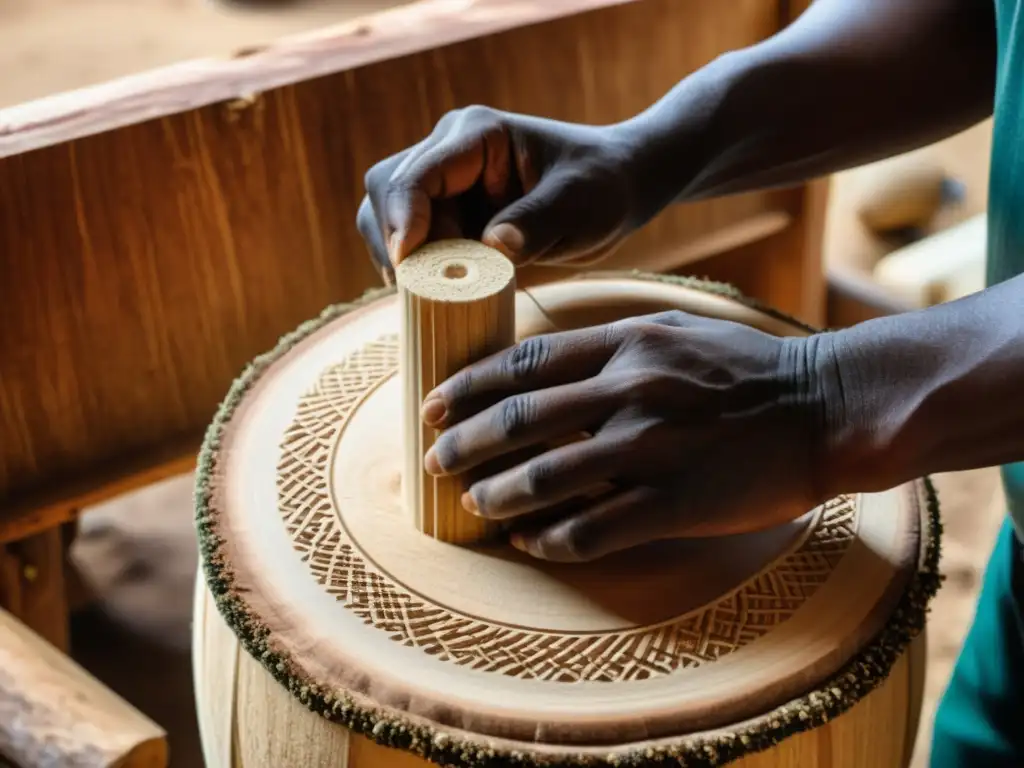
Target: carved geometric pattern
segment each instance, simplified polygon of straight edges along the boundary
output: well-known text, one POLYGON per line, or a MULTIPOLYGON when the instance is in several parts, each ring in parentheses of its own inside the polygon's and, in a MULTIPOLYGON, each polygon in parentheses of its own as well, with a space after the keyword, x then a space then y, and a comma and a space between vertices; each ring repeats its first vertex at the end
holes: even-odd
POLYGON ((352 544, 331 505, 331 452, 350 415, 365 395, 398 370, 398 337, 389 335, 367 345, 326 370, 300 400, 294 420, 284 435, 278 467, 278 506, 294 545, 320 585, 364 622, 386 633, 390 639, 459 665, 520 678, 562 682, 643 680, 713 661, 751 642, 787 620, 829 577, 855 537, 856 507, 853 497, 841 496, 826 503, 802 544, 724 598, 664 624, 598 634, 530 630, 466 616, 407 591, 404 586, 374 568, 352 544))

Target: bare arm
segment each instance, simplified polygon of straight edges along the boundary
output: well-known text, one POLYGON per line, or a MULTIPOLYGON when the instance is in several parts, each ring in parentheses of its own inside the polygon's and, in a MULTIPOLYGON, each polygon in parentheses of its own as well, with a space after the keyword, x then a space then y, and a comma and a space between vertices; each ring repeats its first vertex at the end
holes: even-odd
POLYGON ((819 370, 811 378, 819 383, 831 456, 825 483, 835 492, 880 490, 925 474, 969 469, 1024 460, 1024 274, 957 301, 922 310, 865 322, 844 330, 818 336, 807 359, 819 370))
POLYGON ((624 124, 636 145, 645 201, 642 218, 649 218, 667 204, 767 187, 787 185, 922 146, 966 128, 991 114, 994 93, 996 43, 993 3, 974 0, 818 0, 788 28, 758 45, 725 54, 684 80, 655 105, 624 124))

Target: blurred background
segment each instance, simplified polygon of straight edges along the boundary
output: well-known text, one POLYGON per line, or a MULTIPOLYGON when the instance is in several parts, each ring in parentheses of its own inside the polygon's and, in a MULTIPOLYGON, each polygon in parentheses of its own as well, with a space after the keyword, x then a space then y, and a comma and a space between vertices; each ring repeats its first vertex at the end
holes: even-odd
MULTIPOLYGON (((85 586, 99 599, 94 606, 75 615, 72 628, 73 655, 97 676, 169 730, 174 765, 183 768, 201 767, 193 708, 189 654, 192 590, 196 561, 191 505, 191 477, 183 475, 87 511, 73 554, 85 586)), ((188 59, 221 55, 396 5, 386 0, 308 0, 304 2, 221 3, 210 0, 0 0, 0 108, 188 59)), ((918 307, 979 288, 985 229, 977 227, 985 208, 991 125, 985 123, 947 141, 903 157, 844 173, 833 179, 824 254, 829 269, 872 285, 918 307), (911 228, 880 224, 867 208, 893 178, 915 178, 931 190, 911 228), (945 235, 957 254, 946 261, 927 258, 931 273, 921 273, 921 243, 945 235)), ((936 601, 930 626, 928 692, 915 764, 923 767, 932 708, 942 690, 972 612, 979 576, 1003 513, 996 472, 985 470, 939 477, 947 534, 943 569, 948 581, 936 601)))

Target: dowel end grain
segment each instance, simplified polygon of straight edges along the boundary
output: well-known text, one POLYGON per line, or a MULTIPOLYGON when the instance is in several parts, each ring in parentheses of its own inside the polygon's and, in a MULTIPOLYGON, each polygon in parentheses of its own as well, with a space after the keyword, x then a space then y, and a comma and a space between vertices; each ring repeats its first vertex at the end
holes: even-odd
POLYGON ((464 367, 512 345, 515 340, 515 267, 502 253, 471 240, 448 240, 433 242, 417 250, 398 265, 396 275, 402 313, 400 341, 400 373, 403 389, 403 423, 405 430, 405 455, 403 489, 406 507, 413 524, 422 532, 447 543, 470 544, 492 537, 499 526, 465 511, 460 502, 467 485, 463 477, 432 477, 423 470, 423 457, 440 433, 422 423, 420 414, 424 395, 464 367))

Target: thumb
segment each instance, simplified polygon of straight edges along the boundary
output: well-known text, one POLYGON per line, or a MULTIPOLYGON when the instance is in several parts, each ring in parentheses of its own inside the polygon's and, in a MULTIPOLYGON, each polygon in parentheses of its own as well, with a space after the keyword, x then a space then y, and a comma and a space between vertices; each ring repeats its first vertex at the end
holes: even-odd
POLYGON ((520 267, 543 258, 567 256, 566 249, 574 250, 591 238, 586 230, 591 226, 586 215, 585 204, 586 193, 570 180, 567 174, 555 172, 547 173, 530 192, 516 200, 493 217, 484 229, 482 239, 485 244, 500 251, 516 265, 520 267))

